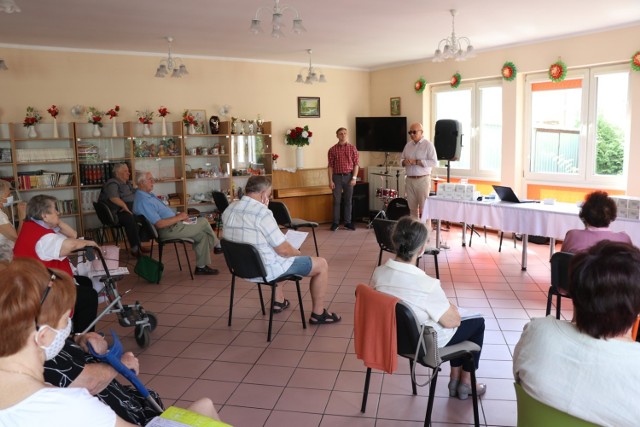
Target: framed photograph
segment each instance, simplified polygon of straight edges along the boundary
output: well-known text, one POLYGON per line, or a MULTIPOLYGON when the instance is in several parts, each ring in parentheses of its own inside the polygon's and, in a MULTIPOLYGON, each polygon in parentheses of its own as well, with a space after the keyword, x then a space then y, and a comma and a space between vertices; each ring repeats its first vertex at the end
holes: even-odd
POLYGON ((189 112, 194 116, 198 123, 196 127, 196 132, 199 134, 209 134, 208 123, 208 119, 206 115, 206 110, 190 109, 189 108, 189 112))
POLYGON ((298 118, 320 118, 320 97, 298 97, 298 118))
POLYGON ((390 100, 390 115, 393 116, 399 116, 401 113, 401 98, 399 97, 391 97, 390 100))

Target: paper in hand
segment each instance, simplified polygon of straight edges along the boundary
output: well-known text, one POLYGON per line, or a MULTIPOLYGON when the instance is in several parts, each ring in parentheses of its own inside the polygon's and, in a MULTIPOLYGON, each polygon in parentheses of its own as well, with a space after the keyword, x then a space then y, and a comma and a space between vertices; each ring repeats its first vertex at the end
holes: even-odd
POLYGON ((308 232, 303 232, 292 230, 288 230, 286 234, 285 235, 286 239, 295 249, 299 249, 305 240, 308 235, 308 232))

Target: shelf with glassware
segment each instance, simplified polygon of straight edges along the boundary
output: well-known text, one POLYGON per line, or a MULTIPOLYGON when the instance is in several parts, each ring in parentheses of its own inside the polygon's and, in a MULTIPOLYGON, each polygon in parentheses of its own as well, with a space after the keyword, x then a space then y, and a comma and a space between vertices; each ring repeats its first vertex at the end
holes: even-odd
POLYGON ((182 122, 166 122, 167 135, 162 135, 163 131, 161 122, 156 123, 146 126, 138 122, 131 122, 130 127, 133 153, 132 162, 132 179, 134 183, 138 173, 145 172, 150 172, 155 179, 153 192, 171 208, 181 211, 185 210, 184 178, 185 174, 182 128, 182 122))
POLYGON ((232 179, 232 189, 233 199, 237 198, 239 188, 244 188, 250 175, 266 175, 271 176, 273 171, 272 150, 272 122, 262 122, 258 128, 259 133, 236 133, 231 135, 232 155, 231 161, 232 179))
POLYGON ((85 230, 100 227, 100 222, 95 213, 93 203, 97 201, 104 183, 113 177, 113 169, 116 164, 127 163, 131 170, 131 158, 132 154, 131 143, 131 123, 123 123, 114 122, 97 129, 91 123, 75 123, 77 149, 78 171, 80 190, 80 211, 83 218, 83 225, 85 230))
POLYGON ((2 123, 0 126, 0 178, 10 183, 12 189, 15 189, 15 180, 13 164, 13 154, 11 144, 10 126, 6 123, 2 123))
POLYGON ((39 194, 50 194, 58 199, 56 208, 60 213, 62 219, 76 230, 81 231, 82 227, 78 203, 79 197, 78 188, 75 131, 73 123, 57 123, 58 136, 54 137, 54 124, 38 124, 35 129, 37 133, 35 137, 29 137, 29 128, 20 123, 13 123, 10 127, 12 156, 12 165, 16 187, 20 194, 21 200, 26 201, 39 194))

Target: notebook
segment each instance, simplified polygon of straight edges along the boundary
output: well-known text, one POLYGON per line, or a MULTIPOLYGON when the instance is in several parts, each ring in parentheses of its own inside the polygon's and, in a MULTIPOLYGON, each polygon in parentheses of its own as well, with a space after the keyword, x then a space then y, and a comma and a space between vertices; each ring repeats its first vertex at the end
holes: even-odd
POLYGON ((506 186, 493 185, 494 190, 500 199, 502 201, 516 203, 540 203, 536 200, 520 200, 511 188, 506 186))

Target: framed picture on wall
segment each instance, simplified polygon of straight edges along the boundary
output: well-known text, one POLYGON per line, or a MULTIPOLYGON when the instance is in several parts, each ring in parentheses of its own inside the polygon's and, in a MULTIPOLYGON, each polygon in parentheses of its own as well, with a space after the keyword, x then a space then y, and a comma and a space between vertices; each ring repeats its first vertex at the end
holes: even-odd
POLYGON ((199 134, 208 134, 208 120, 206 117, 206 111, 197 109, 189 109, 189 112, 194 116, 198 123, 196 127, 196 132, 199 134))
POLYGON ((399 97, 391 97, 390 100, 390 115, 393 116, 399 116, 401 113, 401 98, 399 97))
POLYGON ((320 118, 320 97, 298 97, 298 118, 320 118))

